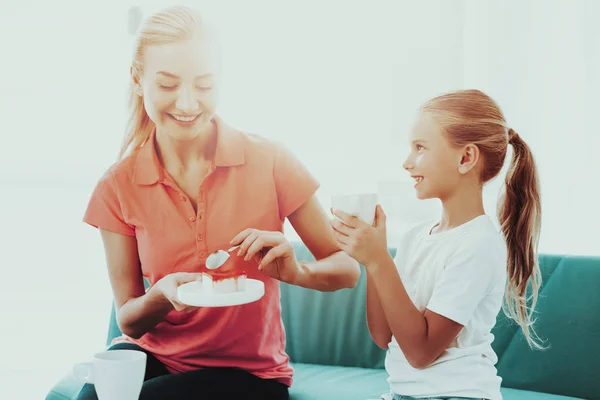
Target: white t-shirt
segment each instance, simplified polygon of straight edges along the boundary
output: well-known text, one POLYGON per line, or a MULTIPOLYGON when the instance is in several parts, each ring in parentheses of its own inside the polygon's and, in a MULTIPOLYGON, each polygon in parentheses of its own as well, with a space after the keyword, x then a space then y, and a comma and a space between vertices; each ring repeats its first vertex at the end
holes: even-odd
POLYGON ((459 323, 464 327, 448 348, 433 364, 423 369, 415 369, 409 364, 394 337, 389 344, 385 362, 391 393, 419 397, 434 397, 438 396, 484 398, 494 400, 501 400, 500 388, 501 380, 495 367, 497 357, 491 346, 493 339, 491 332, 502 305, 506 279, 506 245, 501 235, 486 214, 448 231, 429 234, 435 223, 420 224, 406 233, 394 260, 404 285, 412 301, 422 313, 426 308, 459 323))

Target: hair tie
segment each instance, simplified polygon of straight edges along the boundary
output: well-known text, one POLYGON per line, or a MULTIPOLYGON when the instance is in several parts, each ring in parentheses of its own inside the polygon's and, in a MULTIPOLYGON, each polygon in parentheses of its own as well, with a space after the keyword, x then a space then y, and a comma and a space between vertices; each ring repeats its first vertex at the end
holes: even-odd
POLYGON ((518 133, 511 128, 510 128, 508 132, 508 140, 509 144, 513 144, 514 143, 518 140, 520 139, 518 133))

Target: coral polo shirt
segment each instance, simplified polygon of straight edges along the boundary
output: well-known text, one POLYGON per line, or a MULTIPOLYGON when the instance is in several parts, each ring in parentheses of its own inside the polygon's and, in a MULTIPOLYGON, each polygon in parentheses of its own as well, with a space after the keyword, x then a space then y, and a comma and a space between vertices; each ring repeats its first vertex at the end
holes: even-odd
MULTIPOLYGON (((218 249, 227 249, 234 236, 247 228, 282 232, 284 220, 315 193, 319 185, 304 166, 285 147, 258 136, 234 130, 215 117, 218 135, 216 154, 211 171, 197 190, 197 214, 189 200, 159 162, 153 137, 142 148, 112 166, 99 181, 91 197, 84 219, 90 225, 117 233, 136 237, 143 275, 152 285, 167 274, 178 272, 206 272, 205 262, 208 255, 218 249)), ((279 281, 259 272, 255 260, 246 262, 234 253, 227 262, 228 268, 246 270, 249 278, 261 280, 265 285, 265 295, 258 301, 245 305, 217 308, 200 308, 190 313, 171 310, 165 319, 139 339, 123 336, 115 340, 135 343, 153 354, 173 373, 209 367, 238 367, 265 379, 274 378, 289 386, 292 382, 293 371, 285 350, 285 333, 281 318, 279 281)))

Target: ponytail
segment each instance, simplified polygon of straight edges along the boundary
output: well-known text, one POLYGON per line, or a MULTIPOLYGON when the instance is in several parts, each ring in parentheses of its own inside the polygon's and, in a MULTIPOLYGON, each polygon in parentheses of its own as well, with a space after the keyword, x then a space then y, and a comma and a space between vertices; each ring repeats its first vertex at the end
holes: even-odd
POLYGON ((505 314, 519 324, 528 343, 532 348, 541 349, 538 337, 533 329, 533 310, 537 302, 539 289, 541 284, 541 273, 537 258, 537 251, 541 226, 541 212, 540 189, 537 170, 533 156, 528 146, 513 129, 509 129, 509 143, 513 148, 513 155, 505 181, 505 195, 499 204, 498 217, 508 250, 507 265, 508 279, 505 300, 503 307, 505 314), (531 284, 529 298, 527 293, 529 283, 531 284))
POLYGON ((132 82, 129 97, 129 104, 130 114, 122 147, 119 154, 119 159, 122 159, 126 155, 128 151, 134 151, 140 148, 148 139, 152 133, 155 127, 154 123, 149 117, 143 103, 143 97, 139 96, 134 90, 132 82))

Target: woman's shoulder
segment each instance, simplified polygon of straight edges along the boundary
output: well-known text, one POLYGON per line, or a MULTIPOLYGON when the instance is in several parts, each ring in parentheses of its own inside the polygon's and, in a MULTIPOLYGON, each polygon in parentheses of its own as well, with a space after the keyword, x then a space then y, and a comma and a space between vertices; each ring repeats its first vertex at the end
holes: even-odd
POLYGON ((281 141, 267 137, 258 133, 240 131, 240 135, 245 149, 248 149, 252 152, 263 153, 267 153, 274 154, 274 152, 278 151, 282 148, 285 148, 285 145, 281 141))
POLYGON ((246 162, 253 163, 258 163, 262 165, 266 163, 273 166, 278 165, 298 162, 297 158, 289 146, 281 140, 270 138, 257 133, 240 132, 241 140, 243 146, 246 162))
POLYGON ((113 184, 120 184, 124 182, 131 182, 134 174, 136 161, 136 153, 126 155, 126 156, 120 159, 115 161, 106 168, 104 170, 102 174, 99 179, 100 183, 104 182, 109 181, 113 184))

